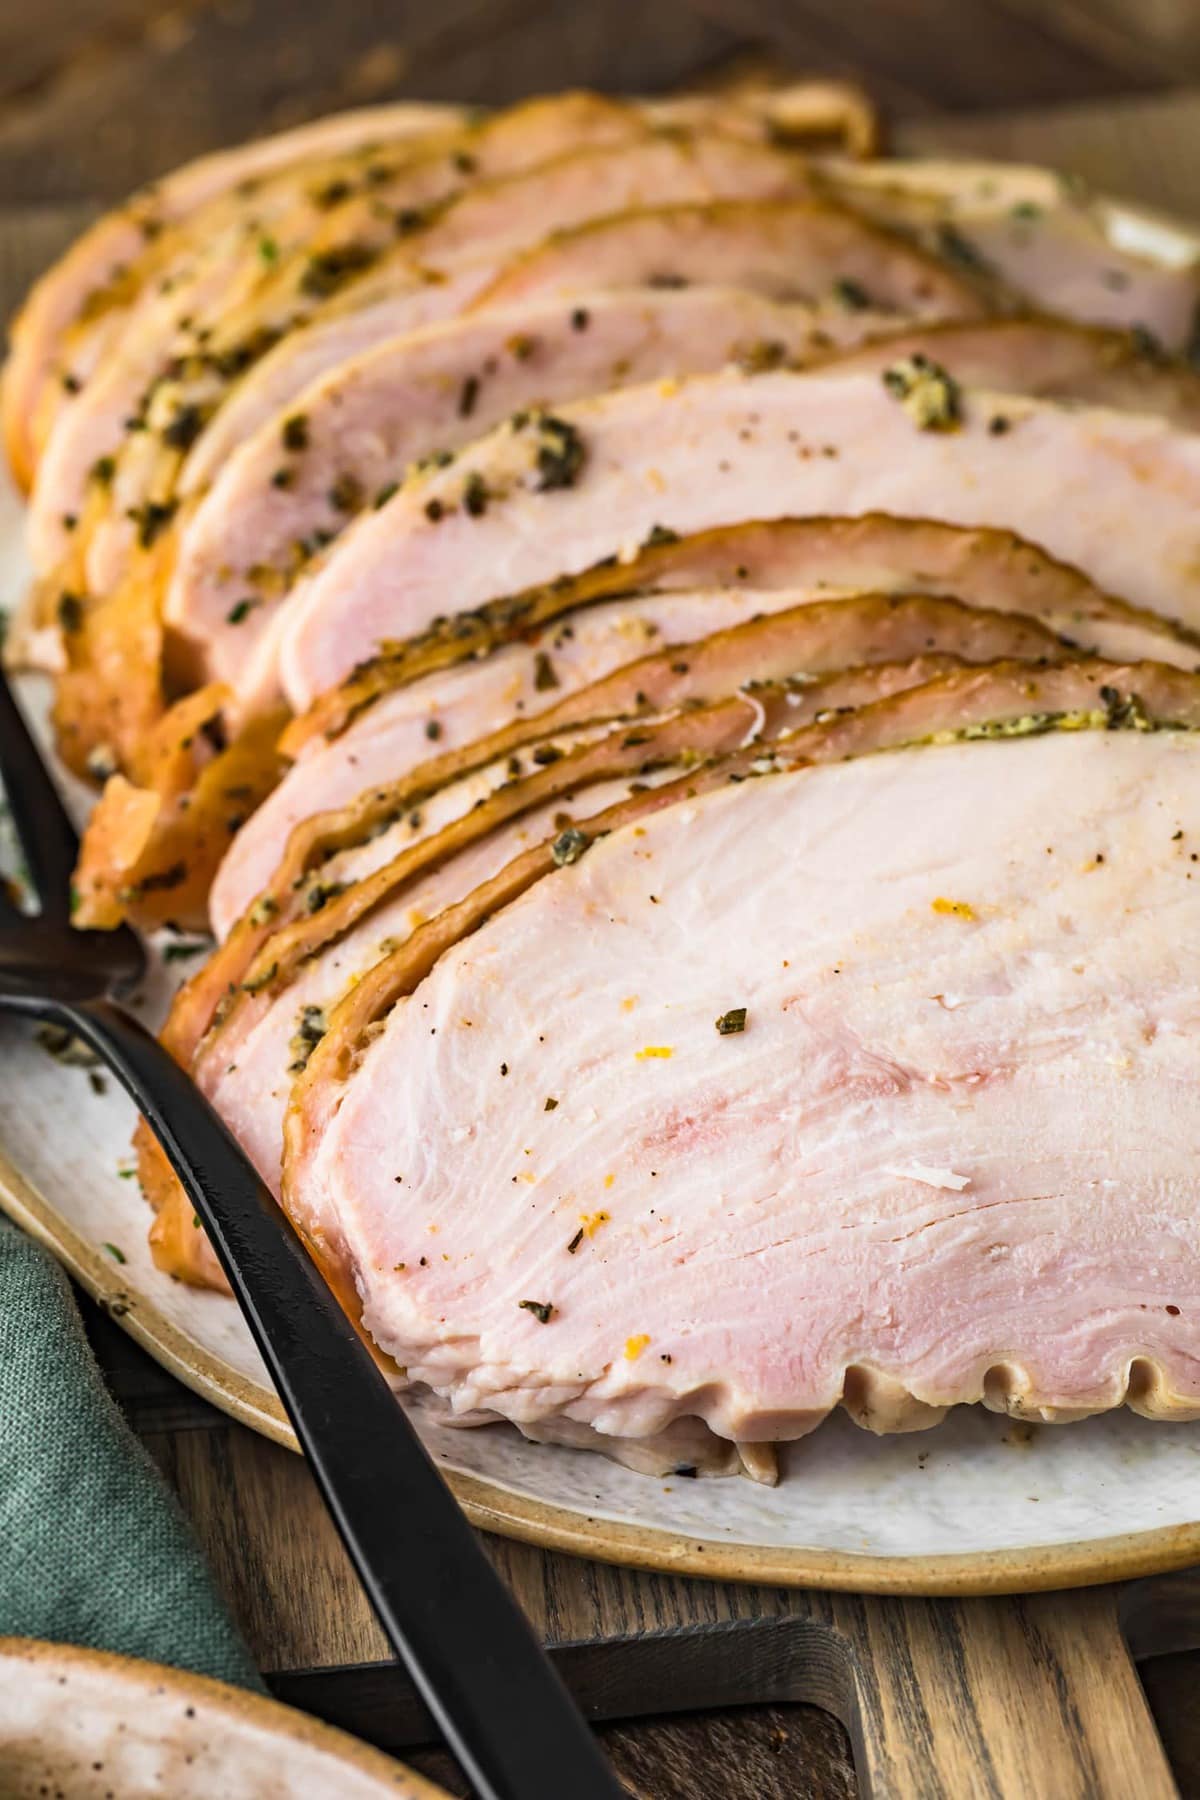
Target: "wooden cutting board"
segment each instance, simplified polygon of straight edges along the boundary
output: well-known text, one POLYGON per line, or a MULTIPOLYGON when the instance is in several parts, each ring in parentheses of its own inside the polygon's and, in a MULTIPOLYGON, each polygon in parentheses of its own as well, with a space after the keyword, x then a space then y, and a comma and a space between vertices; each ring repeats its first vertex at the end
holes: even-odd
MULTIPOLYGON (((488 1547, 593 1718, 656 1723, 609 1725, 605 1740, 632 1792, 657 1800, 692 1797, 851 1796, 857 1790, 875 1795, 1118 1796, 1147 1800, 1200 1790, 1199 1658, 1179 1654, 1200 1645, 1200 1577, 1184 1576, 1066 1595, 925 1601, 792 1593, 611 1569, 491 1538, 488 1547), (1146 1676, 1172 1756, 1174 1775, 1133 1663, 1153 1656, 1146 1676)), ((115 1386, 195 1524, 251 1646, 279 1695, 406 1754, 428 1737, 420 1712, 392 1662, 302 1462, 195 1401, 101 1320, 97 1338, 115 1386)), ((1195 207, 1193 174, 1200 149, 1200 103, 1185 97, 1059 112, 921 122, 898 134, 898 148, 1026 158, 1079 171, 1100 187, 1182 212, 1195 207)), ((77 225, 82 209, 44 209, 0 214, 0 311, 77 225)), ((437 1756, 423 1765, 454 1790, 454 1771, 437 1756)))

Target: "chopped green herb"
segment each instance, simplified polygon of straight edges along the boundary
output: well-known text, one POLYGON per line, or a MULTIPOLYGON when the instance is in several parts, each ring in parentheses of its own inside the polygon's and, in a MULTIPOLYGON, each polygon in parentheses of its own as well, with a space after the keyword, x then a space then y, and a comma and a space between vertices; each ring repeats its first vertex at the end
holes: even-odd
POLYGON ((303 293, 316 298, 326 298, 333 294, 371 266, 377 259, 377 252, 370 244, 350 242, 310 255, 299 285, 303 293))
POLYGON ((746 373, 752 375, 777 370, 787 362, 787 347, 782 341, 763 338, 755 341, 739 352, 737 359, 738 366, 746 373))
POLYGON ((836 279, 833 285, 833 294, 838 303, 847 310, 858 311, 867 309, 871 303, 869 293, 859 281, 852 277, 842 276, 836 279))
POLYGON ((576 827, 569 827, 556 837, 551 846, 552 860, 557 868, 576 863, 590 846, 591 840, 588 835, 576 827))
POLYGON ((715 1022, 715 1028, 720 1035, 728 1035, 739 1034, 746 1030, 747 1010, 744 1006, 728 1010, 717 1018, 715 1022))
POLYGON ((245 980, 241 985, 243 991, 252 995, 257 993, 268 986, 276 977, 278 973, 278 962, 272 962, 257 975, 245 980))
POLYGON ((137 540, 140 548, 145 549, 151 548, 174 517, 178 504, 175 499, 165 501, 148 500, 138 507, 130 508, 127 515, 137 526, 137 540))
POLYGON ((479 393, 480 383, 477 376, 471 375, 465 379, 460 390, 457 409, 459 417, 469 418, 475 409, 479 393))
POLYGON ((230 625, 235 626, 240 625, 261 602, 256 596, 247 596, 235 603, 226 616, 226 622, 230 625))
POLYGON ((531 1312, 538 1322, 544 1325, 549 1323, 554 1313, 555 1309, 552 1303, 529 1300, 523 1300, 518 1303, 519 1308, 531 1312))
POLYGON ((162 953, 164 961, 168 963, 184 961, 206 952, 210 947, 208 939, 194 942, 173 942, 165 946, 162 953))
POLYGON ((346 514, 354 514, 361 510, 365 503, 365 494, 361 481, 351 472, 347 471, 339 474, 328 494, 329 503, 334 509, 346 514))
POLYGON ((197 403, 186 403, 177 407, 173 416, 161 433, 163 442, 173 448, 187 450, 192 446, 200 435, 206 422, 205 411, 197 403))
POLYGON ((307 449, 309 444, 308 418, 302 414, 295 414, 288 417, 282 425, 281 437, 284 448, 291 452, 298 452, 307 449))
POLYGON ((312 190, 311 197, 315 205, 322 210, 331 209, 350 197, 353 191, 352 183, 344 177, 336 177, 312 190))
POLYGON ((473 471, 467 477, 463 492, 463 506, 470 517, 480 517, 486 510, 489 496, 483 476, 477 471, 473 471))
POLYGON ((584 1231, 581 1226, 574 1235, 567 1245, 567 1252, 574 1255, 584 1237, 584 1231))
POLYGON ((884 371, 882 378, 885 388, 899 400, 921 430, 949 431, 957 429, 961 423, 961 394, 958 384, 943 367, 920 353, 902 358, 884 371))
POLYGON ((301 1073, 306 1066, 313 1050, 323 1037, 328 1028, 324 1010, 318 1005, 306 1004, 300 1008, 296 1032, 290 1042, 289 1050, 293 1060, 289 1066, 289 1073, 301 1073))
POLYGON ((119 1264, 124 1265, 127 1259, 124 1253, 117 1245, 106 1241, 100 1246, 119 1264))
POLYGON ((532 420, 539 439, 536 457, 538 479, 536 486, 538 491, 548 491, 570 487, 574 485, 586 461, 586 448, 577 428, 571 423, 548 414, 535 414, 532 420))
POLYGON ((535 656, 534 669, 534 682, 535 690, 541 692, 558 688, 560 684, 549 655, 544 651, 538 651, 535 656))
POLYGON ((308 889, 305 896, 305 911, 311 915, 317 913, 326 905, 345 891, 345 884, 341 882, 326 882, 316 881, 308 889))

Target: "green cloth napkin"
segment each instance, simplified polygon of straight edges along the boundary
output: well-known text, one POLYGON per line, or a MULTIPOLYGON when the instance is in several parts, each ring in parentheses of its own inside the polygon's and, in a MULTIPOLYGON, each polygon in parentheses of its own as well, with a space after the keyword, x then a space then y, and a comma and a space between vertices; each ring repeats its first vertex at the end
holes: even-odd
POLYGON ((153 1660, 251 1687, 263 1685, 246 1648, 219 1598, 200 1550, 175 1500, 109 1394, 88 1343, 66 1274, 45 1250, 0 1218, 0 1633, 76 1644, 153 1660))

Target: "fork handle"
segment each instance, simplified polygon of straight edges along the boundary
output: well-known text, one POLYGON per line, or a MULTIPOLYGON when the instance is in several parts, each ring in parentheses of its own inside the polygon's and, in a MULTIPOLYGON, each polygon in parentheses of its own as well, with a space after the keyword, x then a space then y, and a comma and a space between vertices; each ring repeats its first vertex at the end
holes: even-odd
POLYGON ((106 999, 75 1004, 44 1001, 20 1008, 66 1025, 98 1053, 144 1114, 206 1228, 347 1549, 386 1634, 481 1800, 612 1800, 623 1792, 517 1604, 491 1565, 392 1391, 271 1194, 208 1101, 162 1046, 137 1020, 106 999))

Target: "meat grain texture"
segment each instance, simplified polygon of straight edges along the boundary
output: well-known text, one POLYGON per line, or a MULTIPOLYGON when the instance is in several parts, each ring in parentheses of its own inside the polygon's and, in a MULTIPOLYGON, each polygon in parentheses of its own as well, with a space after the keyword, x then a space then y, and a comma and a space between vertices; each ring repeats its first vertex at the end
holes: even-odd
MULTIPOLYGON (((1200 383, 1184 358, 1200 292, 1196 255, 1115 229, 1112 207, 1039 169, 871 160, 872 113, 852 91, 833 85, 646 104, 567 93, 484 117, 408 105, 343 116, 189 166, 98 223, 38 285, 16 327, 4 385, 3 436, 29 506, 37 584, 15 642, 59 680, 56 721, 70 765, 105 783, 78 870, 78 923, 212 923, 218 943, 177 995, 163 1038, 231 1124, 342 1298, 414 1399, 461 1426, 507 1420, 535 1440, 605 1451, 639 1469, 776 1477, 772 1445, 807 1434, 838 1405, 876 1432, 928 1427, 960 1403, 1064 1422, 1126 1403, 1158 1419, 1200 1418, 1197 1057, 1200 1050, 1200 383)), ((146 1129, 137 1144, 156 1261, 173 1276, 219 1288, 221 1272, 146 1129)))

